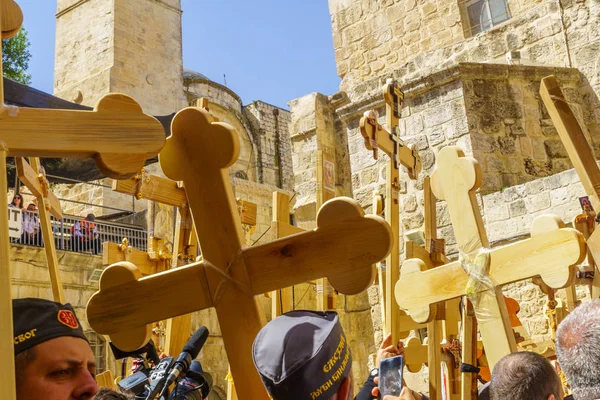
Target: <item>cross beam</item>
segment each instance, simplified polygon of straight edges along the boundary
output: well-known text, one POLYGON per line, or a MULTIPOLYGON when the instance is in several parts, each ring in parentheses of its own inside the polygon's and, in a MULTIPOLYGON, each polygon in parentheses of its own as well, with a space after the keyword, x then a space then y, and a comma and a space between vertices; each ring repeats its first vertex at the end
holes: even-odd
POLYGON ((50 277, 51 286, 54 300, 61 303, 65 303, 65 298, 60 277, 60 271, 55 246, 50 215, 51 214, 58 219, 62 219, 62 212, 60 202, 56 196, 49 189, 49 185, 43 168, 38 157, 30 157, 31 166, 21 157, 15 158, 17 170, 17 176, 36 198, 39 206, 38 210, 42 235, 50 277))
POLYGON ((391 251, 391 231, 388 225, 378 217, 364 215, 361 207, 351 199, 341 198, 326 203, 319 211, 315 230, 248 248, 242 248, 242 233, 227 169, 236 161, 239 151, 239 138, 234 129, 226 123, 215 122, 205 109, 189 107, 179 112, 173 120, 172 133, 159 157, 163 171, 170 178, 184 183, 202 250, 204 261, 144 278, 132 264, 120 263, 105 270, 100 281, 100 289, 90 300, 87 310, 89 323, 98 333, 109 334, 118 347, 126 350, 138 348, 149 339, 149 323, 215 306, 234 380, 241 399, 268 399, 264 387, 253 366, 251 354, 252 342, 265 321, 262 311, 254 296, 309 280, 326 276, 339 291, 346 294, 355 294, 366 289, 374 280, 374 263, 384 258, 391 251))
POLYGON ((176 207, 183 207, 187 205, 186 191, 177 182, 164 178, 148 174, 144 168, 137 175, 125 180, 113 180, 112 190, 121 193, 135 196, 137 200, 144 199, 161 203, 176 207))
POLYGON ((2 106, 0 112, 0 138, 8 148, 8 155, 19 157, 28 156, 78 158, 93 158, 98 168, 103 174, 116 179, 129 177, 141 170, 146 160, 159 152, 165 141, 163 128, 155 118, 143 113, 138 103, 130 97, 122 94, 107 94, 100 99, 93 111, 42 109, 21 108, 12 106, 2 106))
POLYGON ((502 285, 538 276, 551 288, 560 288, 569 285, 574 277, 574 267, 585 257, 585 246, 581 234, 573 229, 562 228, 558 217, 542 216, 533 221, 531 238, 504 247, 480 252, 489 246, 474 193, 481 183, 481 169, 474 159, 465 157, 463 152, 458 147, 450 146, 439 151, 436 169, 432 177, 432 187, 436 196, 447 201, 458 244, 467 262, 455 262, 429 270, 421 260, 408 260, 403 266, 401 277, 395 288, 396 300, 401 308, 407 310, 415 321, 423 323, 431 321, 435 315, 437 304, 458 297, 469 295, 473 302, 489 364, 491 369, 500 358, 517 350, 501 290, 502 285))

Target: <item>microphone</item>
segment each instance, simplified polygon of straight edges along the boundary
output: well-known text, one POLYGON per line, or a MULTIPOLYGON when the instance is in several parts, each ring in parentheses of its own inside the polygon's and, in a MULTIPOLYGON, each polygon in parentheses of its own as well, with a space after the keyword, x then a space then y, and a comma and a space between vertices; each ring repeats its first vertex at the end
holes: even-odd
POLYGON ((208 329, 204 326, 201 326, 194 334, 185 345, 181 353, 176 360, 172 367, 160 396, 163 396, 170 385, 176 381, 181 373, 187 371, 191 363, 198 355, 201 349, 207 340, 209 333, 208 329))

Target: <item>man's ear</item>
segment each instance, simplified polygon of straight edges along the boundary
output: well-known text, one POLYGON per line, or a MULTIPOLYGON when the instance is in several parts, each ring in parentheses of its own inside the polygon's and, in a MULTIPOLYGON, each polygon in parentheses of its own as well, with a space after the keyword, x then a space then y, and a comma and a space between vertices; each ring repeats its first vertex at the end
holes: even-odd
POLYGON ((337 394, 338 394, 337 399, 340 400, 353 400, 349 398, 350 394, 351 385, 351 381, 350 377, 347 377, 342 384, 337 394))
POLYGON ((559 400, 553 395, 555 394, 551 394, 549 395, 547 400, 559 400))

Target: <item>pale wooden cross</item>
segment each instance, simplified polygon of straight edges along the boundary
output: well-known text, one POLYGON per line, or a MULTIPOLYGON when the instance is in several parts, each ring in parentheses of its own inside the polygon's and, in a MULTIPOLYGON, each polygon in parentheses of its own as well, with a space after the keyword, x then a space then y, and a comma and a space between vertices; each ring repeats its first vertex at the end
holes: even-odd
MULTIPOLYGON (((92 111, 74 111, 24 108, 5 105, 3 82, 0 78, 0 188, 6 189, 6 157, 57 157, 94 158, 100 171, 113 178, 127 177, 139 170, 147 159, 157 154, 166 141, 163 126, 154 118, 143 113, 139 105, 130 97, 119 94, 110 94, 103 97, 92 111)), ((1 359, 0 382, 3 398, 11 400, 16 398, 13 354, 14 350, 10 277, 10 264, 7 213, 0 213, 0 232, 5 232, 0 238, 0 325, 4 328, 0 331, 0 355, 1 359)), ((0 25, 3 40, 18 33, 23 20, 21 9, 13 0, 0 0, 0 25)), ((0 207, 6 210, 8 206, 6 196, 0 196, 0 207)))
POLYGON ((65 300, 60 274, 54 239, 50 214, 59 220, 62 219, 62 211, 60 202, 56 196, 49 190, 49 186, 44 169, 41 165, 39 158, 35 157, 30 158, 31 166, 26 162, 24 158, 20 157, 16 157, 17 176, 36 198, 39 206, 38 210, 40 223, 46 256, 50 277, 51 286, 54 300, 64 304, 65 300))
POLYGON ((399 179, 400 165, 404 165, 408 170, 410 179, 416 179, 422 168, 421 160, 416 150, 404 145, 400 138, 399 123, 401 105, 404 97, 396 81, 389 79, 384 90, 384 98, 386 102, 386 117, 389 133, 377 121, 377 113, 373 111, 368 112, 360 121, 360 130, 365 142, 365 147, 369 150, 373 150, 374 159, 378 158, 377 148, 383 150, 389 157, 386 172, 386 183, 385 212, 386 220, 393 230, 393 247, 390 256, 386 259, 384 307, 385 312, 384 327, 385 334, 392 333, 392 342, 396 344, 402 336, 399 325, 399 321, 402 315, 399 309, 393 303, 393 288, 398 279, 400 267, 399 234, 400 215, 399 208, 399 197, 400 183, 399 179))
POLYGON ((517 350, 501 289, 502 285, 538 276, 551 288, 560 288, 569 285, 574 277, 574 267, 585 257, 585 246, 581 234, 573 229, 561 228, 560 218, 553 216, 541 216, 535 219, 532 225, 532 235, 529 239, 499 248, 490 250, 475 196, 475 191, 481 183, 481 168, 474 159, 466 157, 458 147, 450 146, 439 151, 436 169, 432 177, 432 187, 436 197, 446 200, 460 250, 468 260, 464 262, 455 262, 429 270, 421 260, 410 260, 404 263, 400 279, 396 285, 395 297, 399 306, 407 311, 415 321, 423 323, 432 321, 436 314, 437 304, 468 294, 473 301, 483 343, 491 370, 501 357, 517 350))
POLYGON ((374 279, 374 263, 384 258, 391 250, 391 229, 380 217, 364 215, 359 205, 351 199, 339 198, 326 203, 317 214, 317 229, 269 243, 243 248, 240 222, 228 175, 228 167, 234 163, 239 153, 239 136, 229 124, 212 121, 211 115, 205 109, 189 107, 179 112, 172 122, 172 133, 159 157, 162 169, 168 177, 184 183, 202 250, 204 261, 143 278, 132 263, 119 263, 105 270, 100 281, 100 289, 90 300, 87 309, 89 324, 99 333, 110 335, 117 346, 125 350, 140 348, 150 337, 149 323, 215 306, 234 380, 241 399, 267 399, 267 394, 252 362, 251 349, 254 338, 265 322, 265 318, 254 296, 326 275, 339 291, 346 294, 356 294, 366 289, 374 279))
MULTIPOLYGON (((549 76, 541 80, 540 91, 541 97, 556 128, 560 138, 590 200, 595 212, 600 211, 600 171, 592 150, 576 117, 565 97, 555 76, 549 76)), ((588 249, 592 264, 596 264, 595 260, 600 260, 600 229, 585 232, 588 249)), ((592 287, 592 298, 600 298, 600 273, 596 267, 592 287)), ((573 290, 567 291, 569 303, 575 303, 576 297, 573 290)))

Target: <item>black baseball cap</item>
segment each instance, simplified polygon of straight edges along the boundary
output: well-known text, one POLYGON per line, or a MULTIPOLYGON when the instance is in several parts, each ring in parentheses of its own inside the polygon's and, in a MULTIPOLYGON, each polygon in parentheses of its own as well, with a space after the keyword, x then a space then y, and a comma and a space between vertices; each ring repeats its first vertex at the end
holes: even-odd
POLYGON ((80 338, 87 341, 80 323, 75 314, 74 310, 70 304, 63 304, 43 299, 31 298, 25 298, 23 299, 13 299, 13 315, 14 343, 15 355, 46 341, 60 337, 68 336, 80 338))
POLYGON ((253 357, 254 363, 268 392, 274 400, 321 400, 328 399, 338 392, 339 388, 350 373, 352 362, 349 346, 336 312, 292 311, 274 319, 261 329, 253 344, 253 357))

